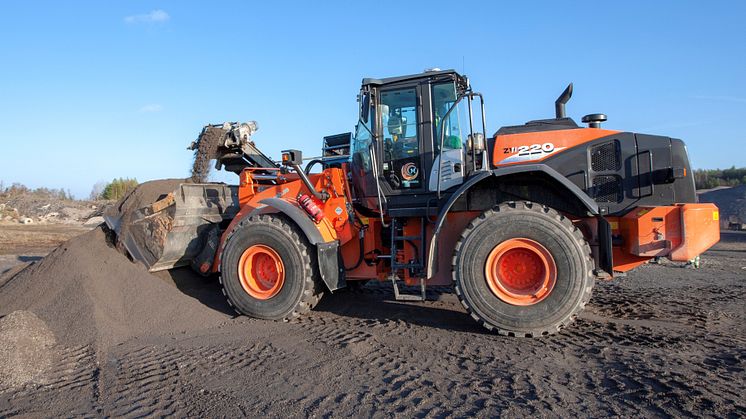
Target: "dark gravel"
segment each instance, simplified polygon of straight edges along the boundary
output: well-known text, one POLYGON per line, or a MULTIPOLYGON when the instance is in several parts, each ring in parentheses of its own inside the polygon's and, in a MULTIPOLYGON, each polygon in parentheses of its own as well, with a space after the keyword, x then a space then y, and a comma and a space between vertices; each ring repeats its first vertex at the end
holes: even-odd
POLYGON ((314 312, 294 323, 270 322, 232 316, 216 284, 180 269, 154 277, 109 246, 103 230, 99 229, 68 242, 0 288, 0 316, 19 310, 33 313, 45 323, 33 326, 38 330, 51 329, 56 339, 48 369, 34 372, 34 380, 0 391, 0 416, 222 416, 438 417, 442 416, 513 417, 743 417, 746 413, 746 233, 724 233, 722 242, 703 255, 702 269, 694 270, 670 262, 643 266, 623 279, 597 284, 591 303, 577 321, 558 335, 534 339, 500 337, 482 330, 465 312, 449 289, 430 290, 428 303, 396 303, 387 285, 374 285, 325 297, 314 312))

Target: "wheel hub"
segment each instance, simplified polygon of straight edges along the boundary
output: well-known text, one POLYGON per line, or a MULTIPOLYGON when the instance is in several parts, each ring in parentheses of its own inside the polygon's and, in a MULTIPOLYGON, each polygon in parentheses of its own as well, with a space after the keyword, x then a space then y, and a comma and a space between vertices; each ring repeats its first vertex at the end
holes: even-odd
POLYGON ((240 282, 244 290, 251 296, 260 300, 266 300, 272 298, 281 290, 284 283, 285 276, 284 265, 279 255, 270 247, 263 245, 253 245, 246 249, 240 257, 238 271, 240 282))
POLYGON ((537 242, 526 238, 513 238, 505 241, 497 245, 488 256, 485 268, 485 275, 489 288, 496 297, 509 304, 526 306, 538 303, 547 297, 551 292, 556 282, 556 265, 552 256, 543 245, 537 242))

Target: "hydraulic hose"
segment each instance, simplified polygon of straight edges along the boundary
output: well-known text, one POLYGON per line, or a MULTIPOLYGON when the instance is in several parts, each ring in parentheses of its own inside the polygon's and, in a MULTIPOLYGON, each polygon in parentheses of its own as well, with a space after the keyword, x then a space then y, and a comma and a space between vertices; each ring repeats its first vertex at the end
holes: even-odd
POLYGON ((358 259, 356 263, 353 267, 345 267, 345 270, 348 271, 356 269, 360 266, 364 259, 364 230, 360 230, 359 247, 359 254, 358 259))
POLYGON ((311 169, 314 165, 319 163, 323 163, 322 160, 318 159, 315 159, 308 162, 304 170, 304 172, 306 175, 310 174, 311 169))
POLYGON ((329 198, 329 194, 325 192, 318 192, 315 188, 311 183, 306 173, 302 170, 300 166, 296 164, 293 164, 292 167, 298 174, 301 180, 307 188, 315 197, 323 202, 327 201, 329 198))

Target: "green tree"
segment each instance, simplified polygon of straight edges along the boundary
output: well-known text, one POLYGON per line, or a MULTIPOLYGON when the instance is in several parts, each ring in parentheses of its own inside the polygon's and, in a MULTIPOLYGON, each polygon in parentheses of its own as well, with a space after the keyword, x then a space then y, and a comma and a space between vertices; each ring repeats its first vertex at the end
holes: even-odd
POLYGON ((113 179, 109 184, 107 184, 104 188, 101 194, 101 199, 112 200, 117 200, 123 197, 126 193, 135 188, 138 184, 137 179, 123 178, 113 179))

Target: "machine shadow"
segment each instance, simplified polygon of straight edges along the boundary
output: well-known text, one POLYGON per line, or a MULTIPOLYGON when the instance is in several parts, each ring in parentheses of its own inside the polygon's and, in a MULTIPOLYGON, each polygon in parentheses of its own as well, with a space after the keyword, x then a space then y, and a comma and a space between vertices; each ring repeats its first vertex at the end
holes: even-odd
POLYGON ((235 317, 236 313, 228 304, 221 291, 217 277, 204 277, 192 271, 189 267, 173 269, 156 273, 156 275, 167 282, 172 283, 181 292, 199 301, 206 306, 216 311, 235 317))
MULTIPOLYGON (((485 334, 490 334, 462 310, 444 307, 438 302, 449 291, 445 289, 427 290, 428 302, 397 302, 388 284, 371 284, 359 289, 338 291, 333 294, 326 294, 313 311, 321 313, 331 313, 339 316, 365 320, 388 321, 400 321, 415 325, 462 332, 485 334)), ((210 309, 235 317, 236 313, 227 303, 216 277, 202 277, 188 268, 179 268, 155 273, 159 278, 174 285, 181 292, 199 301, 210 309)))
POLYGON ((393 292, 388 284, 369 284, 359 289, 351 290, 343 290, 324 297, 314 311, 365 320, 390 321, 400 321, 414 325, 429 327, 451 331, 484 334, 492 334, 474 321, 468 314, 460 309, 460 305, 454 310, 439 302, 447 291, 443 289, 433 290, 428 290, 426 302, 403 302, 395 300, 393 292))

